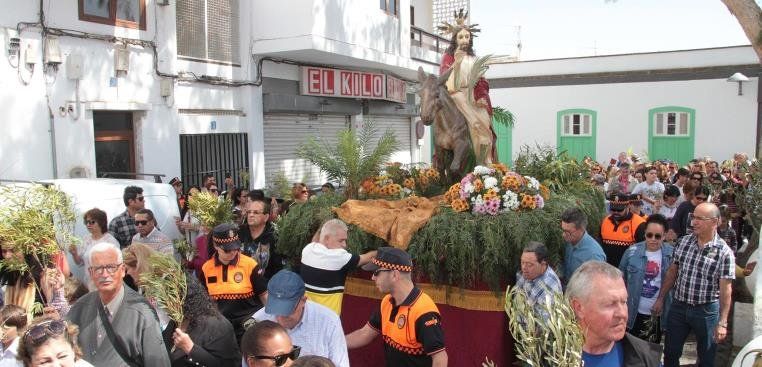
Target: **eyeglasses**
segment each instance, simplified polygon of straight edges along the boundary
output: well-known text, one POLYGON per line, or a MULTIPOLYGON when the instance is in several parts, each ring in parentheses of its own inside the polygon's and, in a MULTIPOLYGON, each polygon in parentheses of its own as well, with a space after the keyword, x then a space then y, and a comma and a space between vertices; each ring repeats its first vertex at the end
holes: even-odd
POLYGON ((276 367, 282 366, 289 360, 295 360, 300 356, 301 347, 297 346, 293 346, 292 352, 275 356, 263 356, 259 355, 253 357, 261 360, 265 359, 274 361, 276 367))
POLYGON ((377 270, 373 272, 373 276, 378 277, 381 273, 386 272, 390 272, 393 270, 387 269, 377 269, 377 270))
POLYGON ((147 220, 136 220, 135 223, 136 226, 142 226, 147 225, 149 221, 147 220))
POLYGON ((306 194, 304 193, 308 193, 308 190, 302 190, 301 193, 306 194))
POLYGON ((66 329, 66 323, 61 320, 47 320, 30 328, 25 332, 24 337, 25 342, 28 342, 36 346, 42 344, 50 336, 58 336, 63 334, 66 329))
POLYGON ((707 201, 708 198, 706 197, 695 196, 695 199, 698 201, 704 202, 707 201))
POLYGON ((92 273, 98 274, 102 273, 104 270, 109 274, 114 274, 119 268, 122 264, 120 263, 118 264, 111 264, 93 267, 88 267, 89 271, 94 272, 92 273))
POLYGON ((137 196, 135 199, 139 201, 144 201, 144 196, 137 196))
POLYGON ((85 223, 87 225, 92 225, 96 224, 96 221, 92 220, 86 220, 85 223))
POLYGON ((718 218, 716 217, 706 217, 694 215, 692 217, 693 220, 699 220, 703 221, 714 220, 718 218))
POLYGON ((649 239, 653 238, 657 240, 660 240, 663 236, 662 234, 654 233, 647 233, 646 232, 645 237, 649 239))

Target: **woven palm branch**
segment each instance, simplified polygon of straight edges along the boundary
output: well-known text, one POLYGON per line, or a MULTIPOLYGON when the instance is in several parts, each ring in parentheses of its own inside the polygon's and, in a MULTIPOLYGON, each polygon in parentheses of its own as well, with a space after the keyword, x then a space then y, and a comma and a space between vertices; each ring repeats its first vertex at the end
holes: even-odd
POLYGON ((170 318, 180 325, 184 319, 183 306, 187 291, 187 284, 185 274, 180 265, 171 256, 158 253, 153 253, 148 259, 150 266, 150 271, 140 275, 140 282, 146 296, 155 300, 161 308, 165 310, 170 318))

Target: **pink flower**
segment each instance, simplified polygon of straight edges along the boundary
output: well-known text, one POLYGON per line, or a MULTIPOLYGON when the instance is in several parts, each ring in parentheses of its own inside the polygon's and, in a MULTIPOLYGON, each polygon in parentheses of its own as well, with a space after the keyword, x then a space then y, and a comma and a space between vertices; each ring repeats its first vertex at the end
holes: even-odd
POLYGON ((486 208, 486 212, 491 215, 497 215, 499 211, 500 205, 500 200, 498 199, 491 199, 485 203, 486 208))
POLYGON ((473 213, 478 214, 485 214, 487 211, 487 206, 484 204, 475 204, 473 207, 473 213))

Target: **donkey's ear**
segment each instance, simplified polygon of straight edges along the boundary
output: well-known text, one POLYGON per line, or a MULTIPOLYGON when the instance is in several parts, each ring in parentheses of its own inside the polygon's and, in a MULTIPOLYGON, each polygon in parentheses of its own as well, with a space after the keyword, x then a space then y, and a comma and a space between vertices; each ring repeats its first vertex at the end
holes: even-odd
POLYGON ((426 80, 426 74, 421 66, 419 66, 418 71, 418 81, 422 83, 426 80))
POLYGON ((440 76, 439 77, 437 81, 439 85, 443 85, 446 83, 454 69, 455 68, 449 68, 445 73, 440 76))

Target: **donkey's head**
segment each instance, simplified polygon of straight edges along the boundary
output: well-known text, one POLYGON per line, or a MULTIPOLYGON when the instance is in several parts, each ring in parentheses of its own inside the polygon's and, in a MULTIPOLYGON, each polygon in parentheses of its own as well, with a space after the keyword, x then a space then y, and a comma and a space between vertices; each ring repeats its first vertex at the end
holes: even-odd
POLYGON ((452 68, 438 78, 432 74, 426 74, 420 66, 418 69, 418 80, 420 83, 420 87, 418 91, 421 101, 421 110, 420 114, 421 120, 425 125, 431 125, 434 121, 436 114, 442 107, 443 101, 440 100, 440 93, 446 82, 452 70, 452 68))

